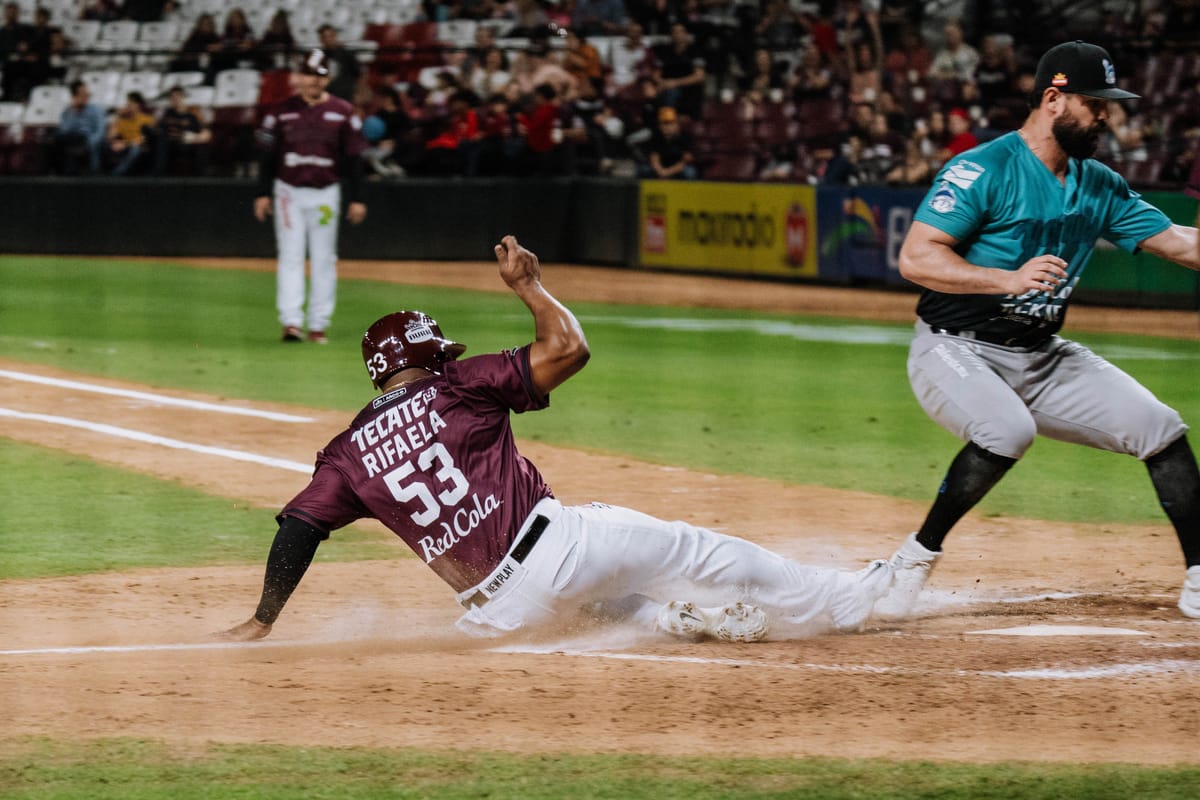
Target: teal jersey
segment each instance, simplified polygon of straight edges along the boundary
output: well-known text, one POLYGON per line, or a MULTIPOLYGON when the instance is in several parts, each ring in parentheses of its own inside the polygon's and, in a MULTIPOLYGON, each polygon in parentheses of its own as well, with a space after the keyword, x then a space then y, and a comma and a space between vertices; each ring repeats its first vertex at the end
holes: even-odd
POLYGON ((1067 262, 1068 276, 1053 294, 1031 291, 1021 295, 962 295, 925 290, 917 306, 918 315, 931 326, 954 330, 972 330, 988 339, 1022 347, 1039 344, 1062 327, 1069 299, 1100 237, 1129 252, 1135 252, 1141 242, 1171 227, 1169 218, 1130 189, 1122 177, 1099 161, 1070 159, 1065 185, 1034 155, 1017 132, 1011 132, 949 160, 913 217, 956 238, 955 251, 973 265, 1015 271, 1033 257, 1052 253, 1067 262))

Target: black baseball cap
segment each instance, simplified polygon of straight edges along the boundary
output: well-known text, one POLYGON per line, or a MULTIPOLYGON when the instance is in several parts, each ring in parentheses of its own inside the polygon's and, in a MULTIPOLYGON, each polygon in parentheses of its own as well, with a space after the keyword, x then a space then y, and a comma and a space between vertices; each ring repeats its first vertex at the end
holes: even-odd
POLYGON ((1062 92, 1111 100, 1138 99, 1139 95, 1117 88, 1115 68, 1108 52, 1102 47, 1078 40, 1058 45, 1047 51, 1040 59, 1036 70, 1034 91, 1039 95, 1047 88, 1053 87, 1062 92))

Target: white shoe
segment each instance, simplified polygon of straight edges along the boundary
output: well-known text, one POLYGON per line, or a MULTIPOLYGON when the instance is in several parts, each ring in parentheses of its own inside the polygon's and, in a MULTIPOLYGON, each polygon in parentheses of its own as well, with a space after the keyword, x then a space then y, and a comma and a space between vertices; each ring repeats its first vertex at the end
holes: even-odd
POLYGON ((890 590, 877 601, 874 608, 874 617, 884 620, 900 620, 910 615, 934 565, 941 556, 943 552, 929 550, 919 543, 915 532, 910 534, 890 560, 893 572, 893 582, 890 590))
POLYGON ((657 624, 660 629, 673 635, 692 639, 711 638, 729 642, 758 642, 765 638, 768 632, 768 621, 766 613, 760 607, 739 602, 723 607, 701 608, 690 602, 682 601, 672 601, 664 606, 658 615, 657 624))
POLYGON ((831 606, 831 611, 836 628, 841 631, 859 631, 872 612, 874 606, 879 599, 888 593, 893 583, 893 567, 888 560, 878 559, 871 562, 864 568, 844 576, 838 598, 831 606))
POLYGON ((1185 581, 1178 604, 1180 610, 1186 617, 1200 619, 1200 565, 1188 568, 1185 581))

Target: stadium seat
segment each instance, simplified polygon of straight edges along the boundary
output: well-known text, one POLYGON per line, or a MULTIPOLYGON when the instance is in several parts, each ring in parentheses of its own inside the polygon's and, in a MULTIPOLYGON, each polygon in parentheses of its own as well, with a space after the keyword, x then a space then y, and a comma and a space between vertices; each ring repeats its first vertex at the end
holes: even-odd
POLYGON ((139 37, 140 23, 129 20, 114 20, 102 23, 99 33, 98 43, 103 43, 111 46, 123 48, 132 47, 139 37))
POLYGON ((753 181, 757 175, 757 160, 753 155, 735 154, 726 154, 715 157, 702 172, 704 180, 723 181, 753 181))
POLYGON ((31 107, 48 108, 53 110, 54 123, 56 124, 60 113, 70 102, 72 96, 68 87, 59 85, 38 85, 31 90, 27 105, 27 113, 31 107))
POLYGON ((466 19, 455 19, 437 23, 437 31, 436 36, 437 40, 455 47, 468 47, 473 45, 477 24, 476 20, 466 19))
POLYGON ((137 71, 135 72, 127 72, 120 75, 119 94, 122 99, 127 93, 135 91, 139 92, 148 100, 152 100, 160 94, 163 75, 159 72, 137 71))
POLYGON ((229 69, 217 73, 214 84, 215 93, 214 102, 214 107, 228 107, 249 106, 257 104, 261 81, 261 74, 257 70, 247 69, 229 69))
POLYGON ((215 96, 215 91, 213 87, 204 85, 191 85, 185 87, 185 98, 187 105, 194 106, 206 111, 211 111, 214 104, 215 96))
POLYGON ((73 48, 78 49, 88 49, 94 47, 98 41, 100 36, 101 23, 96 20, 85 20, 69 19, 63 21, 60 27, 73 48))
POLYGON ((203 84, 205 76, 203 72, 199 71, 178 71, 163 74, 160 90, 164 93, 173 86, 181 86, 188 87, 197 86, 203 84))
POLYGON ((110 109, 122 104, 123 96, 120 92, 121 73, 114 70, 101 70, 97 71, 86 71, 80 74, 79 78, 88 86, 91 93, 91 102, 105 109, 110 109))

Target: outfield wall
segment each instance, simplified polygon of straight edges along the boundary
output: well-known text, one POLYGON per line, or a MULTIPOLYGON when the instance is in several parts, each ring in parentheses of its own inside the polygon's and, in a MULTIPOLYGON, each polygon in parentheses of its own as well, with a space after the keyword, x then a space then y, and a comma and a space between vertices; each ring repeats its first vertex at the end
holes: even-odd
MULTIPOLYGON (((547 262, 565 262, 754 276, 768 279, 914 288, 898 275, 898 251, 923 191, 873 187, 814 187, 806 185, 644 181, 594 178, 409 180, 367 184, 368 221, 357 227, 342 226, 340 253, 344 258, 395 260, 476 260, 489 258, 491 245, 508 232, 516 233, 547 262)), ((239 257, 272 257, 275 251, 271 225, 255 222, 251 212, 253 182, 227 178, 190 180, 23 178, 0 178, 0 252, 15 253, 239 257)), ((1079 301, 1129 306, 1199 308, 1200 275, 1145 254, 1129 255, 1101 242, 1078 290, 1079 301)), ((1145 196, 1177 222, 1193 223, 1196 203, 1179 193, 1154 192, 1145 196)))

